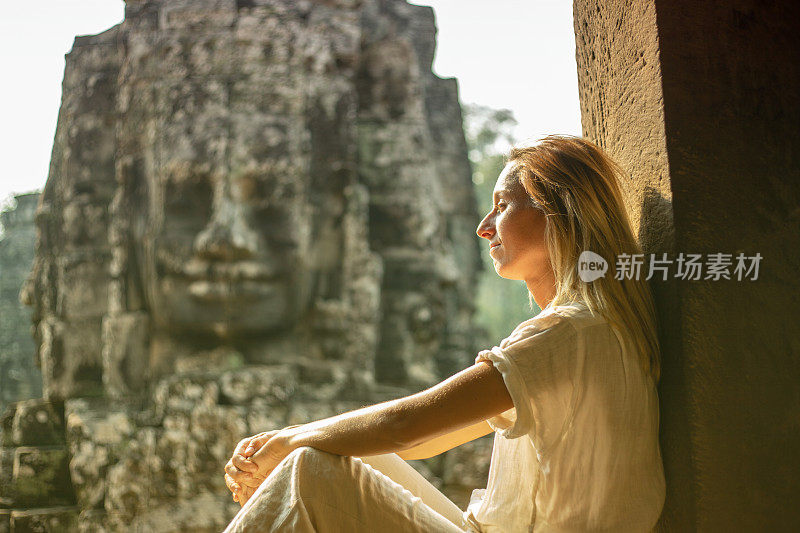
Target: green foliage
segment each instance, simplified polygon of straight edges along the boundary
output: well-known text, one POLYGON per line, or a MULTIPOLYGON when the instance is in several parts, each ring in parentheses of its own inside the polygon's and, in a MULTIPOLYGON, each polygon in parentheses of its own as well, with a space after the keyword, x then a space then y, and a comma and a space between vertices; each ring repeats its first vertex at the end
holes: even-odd
MULTIPOLYGON (((472 165, 474 190, 482 218, 492 207, 492 194, 497 178, 505 163, 504 146, 512 143, 512 131, 516 123, 511 110, 497 110, 482 106, 467 104, 464 108, 465 133, 472 165)), ((509 280, 500 277, 495 271, 492 260, 488 253, 488 241, 482 240, 481 256, 484 268, 479 280, 478 292, 476 296, 476 320, 479 326, 485 327, 494 343, 498 343, 510 333, 519 323, 536 315, 540 310, 535 304, 532 312, 529 306, 527 289, 523 281, 509 280)))

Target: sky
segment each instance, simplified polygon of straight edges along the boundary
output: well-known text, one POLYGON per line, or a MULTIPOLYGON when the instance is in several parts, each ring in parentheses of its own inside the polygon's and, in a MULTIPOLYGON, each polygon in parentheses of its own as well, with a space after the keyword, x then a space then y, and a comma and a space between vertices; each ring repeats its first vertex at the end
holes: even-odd
MULTIPOLYGON (((519 124, 514 134, 517 141, 533 140, 551 133, 581 134, 571 0, 418 0, 410 3, 434 6, 439 38, 433 71, 441 77, 457 77, 461 102, 512 110, 519 124)), ((11 195, 41 189, 46 181, 61 96, 61 83, 64 71, 64 56, 70 49, 75 36, 102 32, 123 19, 123 0, 55 0, 17 1, 2 0, 0 4, 0 72, 4 73, 0 88, 0 204, 8 205, 11 195)))

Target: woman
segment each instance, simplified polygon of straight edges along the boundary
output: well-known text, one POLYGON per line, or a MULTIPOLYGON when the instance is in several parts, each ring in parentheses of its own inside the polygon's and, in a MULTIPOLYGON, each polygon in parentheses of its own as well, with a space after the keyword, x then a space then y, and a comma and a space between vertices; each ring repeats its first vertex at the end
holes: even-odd
POLYGON ((474 365, 419 393, 311 423, 263 433, 240 442, 226 468, 226 483, 243 506, 228 531, 505 531, 651 531, 660 514, 666 493, 658 436, 659 414, 656 387, 660 372, 654 305, 645 280, 613 275, 617 255, 640 253, 625 212, 618 182, 622 170, 594 144, 581 138, 553 134, 530 147, 513 148, 493 191, 493 208, 479 224, 476 234, 486 239, 498 276, 523 281, 542 312, 517 326, 498 346, 479 352, 474 365), (436 455, 493 431, 495 435, 487 488, 474 490, 467 509, 462 511, 404 461, 436 455), (578 258, 583 251, 595 252, 610 264, 606 275, 584 283, 578 273, 578 258))

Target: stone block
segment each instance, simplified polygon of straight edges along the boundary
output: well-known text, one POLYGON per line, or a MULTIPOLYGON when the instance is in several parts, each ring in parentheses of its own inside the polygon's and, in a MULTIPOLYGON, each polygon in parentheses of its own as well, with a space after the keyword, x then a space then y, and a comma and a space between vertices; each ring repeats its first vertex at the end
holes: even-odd
POLYGON ((158 416, 163 416, 167 413, 189 413, 199 405, 216 405, 219 399, 220 389, 219 384, 214 381, 215 376, 201 375, 177 375, 163 380, 156 385, 154 395, 155 410, 158 416))
POLYGON ((65 414, 67 429, 67 437, 70 453, 70 472, 77 499, 82 509, 92 509, 103 505, 105 495, 106 483, 105 479, 109 465, 115 463, 127 442, 133 437, 135 426, 124 405, 116 402, 80 399, 66 401, 65 414))
MULTIPOLYGON (((187 462, 185 466, 188 472, 195 472, 192 479, 208 478, 203 487, 213 493, 219 490, 225 490, 224 479, 219 473, 220 465, 224 465, 229 458, 236 444, 246 433, 246 410, 240 407, 217 406, 206 409, 199 409, 192 413, 190 421, 190 430, 187 462)), ((196 490, 186 493, 184 497, 190 497, 196 490)))
POLYGON ((0 508, 8 508, 12 507, 14 499, 13 484, 13 470, 14 456, 15 448, 3 447, 0 450, 0 508))
POLYGON ((123 521, 122 516, 110 516, 109 531, 130 531, 143 532, 158 531, 204 533, 215 533, 223 530, 237 512, 238 506, 224 493, 211 494, 207 493, 194 494, 191 499, 181 501, 155 502, 148 506, 129 521, 123 521))
POLYGON ((285 402, 296 391, 298 379, 296 370, 290 365, 270 365, 268 366, 250 366, 226 372, 220 378, 220 386, 221 400, 226 403, 241 405, 247 404, 257 398, 270 403, 278 403, 285 402))
POLYGON ((75 503, 75 495, 70 481, 69 468, 69 460, 66 448, 61 445, 51 447, 21 447, 15 449, 12 474, 12 489, 15 507, 34 507, 47 505, 51 506, 55 504, 70 505, 75 503))
POLYGON ((0 509, 0 533, 10 533, 11 529, 10 530, 10 525, 11 511, 6 509, 0 509))
POLYGON ((15 510, 11 512, 10 521, 10 531, 17 533, 38 533, 42 532, 53 533, 68 532, 75 531, 77 527, 78 512, 77 508, 65 506, 66 507, 54 507, 20 510, 15 510))
POLYGON ((162 450, 157 447, 162 440, 165 431, 152 428, 141 428, 129 443, 119 461, 109 467, 106 479, 107 486, 104 507, 111 521, 119 526, 110 529, 123 529, 123 524, 129 524, 150 507, 164 501, 174 501, 177 473, 171 465, 174 460, 163 452, 170 452, 179 458, 173 462, 177 464, 184 454, 180 450, 166 449, 162 450))
POLYGON ((200 30, 209 31, 215 28, 230 26, 234 24, 236 19, 237 8, 235 0, 201 0, 197 2, 178 2, 164 3, 163 10, 163 20, 166 27, 172 30, 196 31, 200 30))
POLYGON ((111 401, 104 399, 76 399, 65 402, 66 433, 68 444, 80 440, 88 440, 105 445, 122 445, 133 436, 135 425, 130 412, 136 407, 121 401, 111 401))
POLYGON ((102 364, 100 334, 101 324, 99 318, 95 320, 66 322, 52 317, 39 323, 39 333, 41 340, 39 351, 41 361, 45 398, 62 400, 68 398, 87 396, 99 396, 103 393, 102 376, 102 364))
POLYGON ((246 414, 248 426, 247 436, 262 432, 276 429, 280 429, 290 424, 287 421, 288 408, 284 406, 274 406, 262 401, 256 400, 251 405, 246 414))
POLYGON ((13 421, 16 410, 16 404, 11 404, 5 409, 0 417, 0 445, 5 446, 12 446, 13 444, 12 431, 13 421))
POLYGON ((77 529, 78 533, 93 533, 107 531, 111 530, 109 523, 108 515, 104 510, 98 509, 81 510, 78 520, 78 525, 77 529))
POLYGON ((40 399, 17 402, 11 426, 11 440, 15 446, 42 446, 59 445, 65 443, 63 412, 63 405, 57 402, 51 402, 40 399))
MULTIPOLYGON (((59 276, 62 281, 59 287, 59 309, 63 317, 70 319, 84 319, 102 316, 106 311, 108 299, 108 280, 107 265, 92 255, 79 260, 61 261, 59 265, 59 276)), ((102 221, 92 220, 85 208, 81 211, 77 211, 72 215, 77 219, 89 223, 94 227, 102 225, 102 221)), ((65 217, 74 210, 65 210, 65 217)), ((71 202, 70 207, 76 208, 75 202, 71 202)), ((72 226, 78 226, 76 221, 72 226)), ((80 226, 85 231, 85 226, 80 226)))

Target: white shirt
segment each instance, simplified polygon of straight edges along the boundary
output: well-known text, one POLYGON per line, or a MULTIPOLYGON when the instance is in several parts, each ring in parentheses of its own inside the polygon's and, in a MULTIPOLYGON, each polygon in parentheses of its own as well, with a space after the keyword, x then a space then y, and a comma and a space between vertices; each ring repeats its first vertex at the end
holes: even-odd
POLYGON ((501 372, 515 407, 487 420, 495 432, 487 488, 474 490, 464 516, 470 530, 486 533, 608 531, 620 532, 651 531, 658 519, 664 503, 666 488, 659 442, 659 406, 656 388, 651 377, 642 371, 630 341, 623 343, 620 334, 601 316, 593 316, 583 302, 545 308, 538 316, 520 323, 500 345, 480 352, 474 361, 489 360, 501 372))

